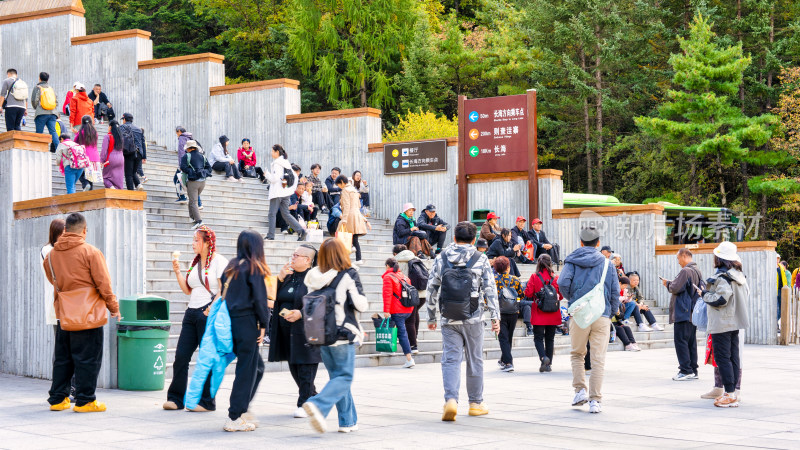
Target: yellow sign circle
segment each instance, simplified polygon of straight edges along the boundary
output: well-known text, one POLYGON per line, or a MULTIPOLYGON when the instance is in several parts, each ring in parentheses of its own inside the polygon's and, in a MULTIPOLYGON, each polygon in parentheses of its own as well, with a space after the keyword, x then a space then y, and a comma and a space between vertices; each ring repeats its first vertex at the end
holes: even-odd
POLYGON ((399 156, 399 151, 396 149, 395 148, 392 152, 392 156, 396 158, 397 157, 399 156))

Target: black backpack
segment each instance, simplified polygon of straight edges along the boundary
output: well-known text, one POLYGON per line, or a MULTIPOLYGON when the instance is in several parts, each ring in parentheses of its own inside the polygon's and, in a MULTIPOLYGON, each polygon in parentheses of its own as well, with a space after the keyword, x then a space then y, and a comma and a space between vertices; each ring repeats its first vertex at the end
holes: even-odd
POLYGON ((402 278, 398 276, 395 278, 400 282, 401 286, 401 295, 398 299, 404 307, 414 307, 419 306, 420 302, 418 291, 413 285, 409 283, 405 277, 402 278))
POLYGON ((284 168, 283 171, 283 175, 282 179, 286 182, 286 187, 290 187, 294 185, 295 181, 295 174, 293 170, 284 168))
POLYGON ((336 288, 346 272, 342 270, 329 285, 303 296, 302 301, 302 313, 307 344, 319 346, 329 346, 337 342, 339 335, 339 331, 335 316, 336 294, 336 288))
POLYGON ((560 303, 558 299, 558 295, 555 287, 551 283, 552 280, 544 281, 540 272, 538 276, 543 285, 542 289, 535 294, 537 301, 537 306, 540 311, 547 313, 555 312, 560 310, 560 303))
POLYGON ((471 269, 483 254, 476 251, 465 266, 453 266, 451 262, 446 258, 444 254, 441 255, 443 266, 441 281, 440 296, 440 311, 443 317, 447 319, 456 321, 465 320, 471 317, 479 307, 479 300, 478 296, 472 297, 473 277, 471 269))
POLYGON ((421 291, 426 290, 429 277, 429 273, 424 263, 419 258, 415 258, 408 261, 408 278, 410 279, 411 283, 416 289, 421 291))
POLYGON ((144 135, 141 129, 128 124, 124 124, 118 128, 123 139, 123 155, 128 156, 135 155, 139 157, 144 157, 146 148, 144 140, 144 135))
POLYGON ((498 293, 499 305, 501 314, 517 314, 519 310, 517 299, 517 294, 516 290, 509 286, 503 286, 498 293))

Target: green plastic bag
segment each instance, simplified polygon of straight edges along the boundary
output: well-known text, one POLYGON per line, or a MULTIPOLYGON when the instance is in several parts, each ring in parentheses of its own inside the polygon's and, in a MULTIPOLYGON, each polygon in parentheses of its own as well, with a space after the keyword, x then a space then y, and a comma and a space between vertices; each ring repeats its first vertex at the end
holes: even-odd
POLYGON ((376 352, 387 353, 393 353, 397 351, 397 327, 389 327, 389 319, 384 319, 381 323, 379 327, 376 327, 376 352))

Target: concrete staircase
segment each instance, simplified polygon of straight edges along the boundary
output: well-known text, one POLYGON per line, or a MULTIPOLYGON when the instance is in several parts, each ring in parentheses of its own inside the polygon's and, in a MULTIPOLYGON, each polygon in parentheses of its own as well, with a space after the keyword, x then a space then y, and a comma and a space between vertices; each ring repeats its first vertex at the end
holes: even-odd
MULTIPOLYGON (((169 143, 169 149, 151 142, 148 146, 148 161, 143 167, 149 181, 144 185, 148 195, 145 205, 147 213, 147 294, 161 296, 170 300, 172 325, 169 342, 169 373, 188 297, 181 292, 172 271, 171 254, 174 250, 182 251, 182 266, 185 271, 192 255, 191 244, 193 234, 186 205, 178 205, 172 180, 177 163, 176 143, 169 143)), ((217 251, 229 259, 235 255, 235 243, 239 232, 245 229, 254 229, 263 235, 267 233, 268 188, 254 179, 245 179, 244 183, 229 182, 222 176, 217 175, 208 180, 202 196, 204 209, 202 213, 204 222, 217 233, 217 251)), ((367 334, 366 343, 358 350, 356 366, 400 365, 406 360, 402 354, 387 355, 375 352, 375 331, 370 318, 373 314, 382 311, 381 281, 385 259, 391 255, 393 221, 372 218, 372 232, 360 239, 365 263, 360 270, 361 279, 369 301, 369 311, 362 314, 360 319, 367 334)), ((439 331, 428 331, 425 323, 427 314, 423 307, 418 343, 419 354, 415 356, 416 363, 431 363, 441 361, 441 335, 439 331)), ((287 261, 298 244, 296 235, 282 235, 278 233, 275 241, 265 243, 267 261, 274 274, 287 261)), ((672 347, 672 332, 665 311, 650 304, 659 323, 667 329, 662 332, 639 333, 633 328, 636 339, 642 349, 672 347)), ((513 351, 515 357, 536 356, 533 338, 526 336, 524 327, 520 321, 514 336, 513 351)), ((484 344, 485 359, 499 359, 500 351, 498 342, 492 333, 487 332, 484 344)), ((53 169, 53 195, 59 195, 67 193, 63 178, 54 162, 53 169)), ((557 355, 569 353, 569 337, 558 335, 555 342, 557 355)), ((533 273, 534 265, 520 265, 523 282, 533 273)), ((267 371, 277 371, 289 369, 285 364, 267 362, 267 371)), ((107 125, 97 125, 100 141, 107 132, 107 125)), ((34 131, 32 110, 25 131, 34 131)), ((618 342, 610 345, 610 350, 622 350, 622 345, 618 342)), ((265 344, 262 353, 266 361, 268 348, 265 344)), ((324 227, 327 217, 321 215, 320 222, 324 227)))

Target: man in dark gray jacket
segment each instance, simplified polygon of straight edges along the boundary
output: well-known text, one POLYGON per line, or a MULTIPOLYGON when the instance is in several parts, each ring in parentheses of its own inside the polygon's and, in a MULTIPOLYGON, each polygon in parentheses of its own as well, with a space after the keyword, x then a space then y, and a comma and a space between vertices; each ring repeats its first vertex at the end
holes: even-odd
POLYGON ((573 377, 573 385, 576 393, 571 405, 578 406, 590 402, 589 413, 597 413, 601 411, 600 403, 602 398, 601 389, 603 380, 605 356, 609 341, 611 322, 610 318, 619 308, 620 304, 619 300, 620 288, 615 268, 598 250, 600 235, 595 226, 582 229, 580 235, 581 247, 571 253, 565 260, 565 264, 558 280, 560 292, 571 305, 588 293, 601 282, 603 283, 605 302, 605 309, 602 316, 585 328, 581 328, 574 320, 570 320, 571 358, 573 377), (589 381, 589 394, 585 391, 587 387, 584 360, 587 350, 587 342, 591 347, 591 360, 592 374, 589 381), (604 269, 604 263, 607 267, 605 279, 601 280, 604 269))
POLYGON ((662 278, 662 282, 672 295, 669 308, 669 322, 673 324, 674 344, 679 363, 679 372, 672 379, 676 381, 683 381, 694 380, 698 378, 698 364, 696 327, 691 321, 694 305, 699 297, 696 293, 693 285, 701 287, 702 274, 697 265, 693 260, 693 256, 690 250, 682 247, 677 254, 677 260, 682 269, 674 280, 670 281, 662 278))
POLYGON ((445 244, 445 240, 449 225, 437 215, 435 205, 429 204, 424 209, 417 222, 419 228, 427 233, 427 238, 432 248, 435 248, 435 254, 440 254, 445 244))

